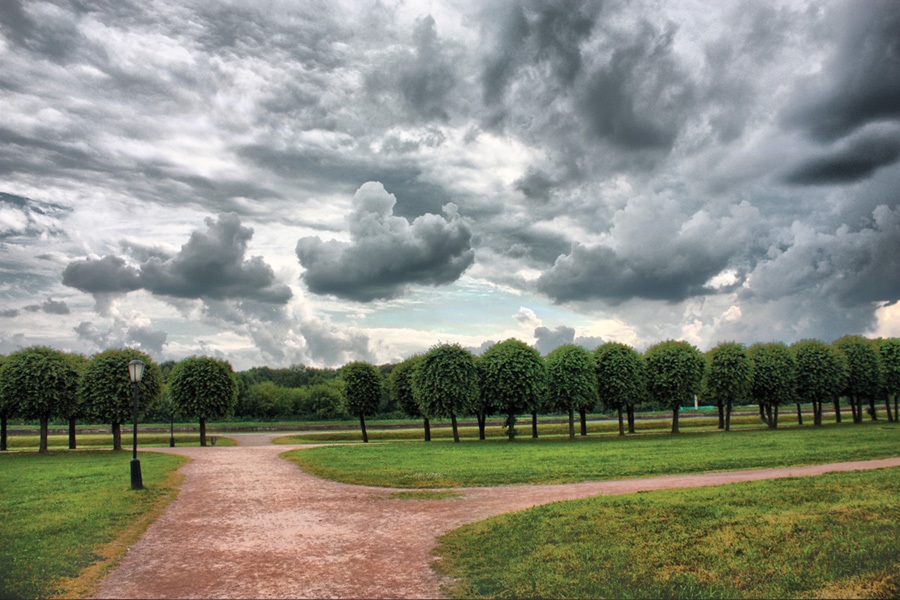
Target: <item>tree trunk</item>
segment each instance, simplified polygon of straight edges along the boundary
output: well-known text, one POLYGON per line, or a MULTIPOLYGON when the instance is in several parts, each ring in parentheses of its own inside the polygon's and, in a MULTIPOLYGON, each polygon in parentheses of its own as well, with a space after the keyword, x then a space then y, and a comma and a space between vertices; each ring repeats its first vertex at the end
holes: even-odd
POLYGON ((619 436, 623 436, 625 435, 624 430, 623 415, 623 411, 621 405, 620 407, 619 405, 618 410, 619 436))
POLYGON ((486 419, 486 415, 482 413, 476 414, 479 430, 479 440, 484 441, 486 438, 485 433, 486 419))
POLYGON ((877 415, 877 411, 875 403, 875 399, 874 396, 869 396, 869 411, 872 421, 878 421, 877 415))
POLYGON ((454 443, 458 443, 460 441, 458 432, 457 421, 455 413, 451 413, 451 420, 454 443))
POLYGON ((40 440, 39 453, 46 453, 48 450, 48 434, 49 416, 41 416, 40 419, 40 440))
POLYGON ((852 413, 852 417, 853 423, 857 423, 861 422, 861 418, 858 415, 858 405, 857 400, 855 396, 851 396, 849 399, 851 407, 852 413))
POLYGON ((721 400, 717 400, 718 416, 718 429, 724 429, 725 427, 724 405, 721 400))
POLYGON ((506 422, 508 436, 508 440, 511 442, 514 441, 515 435, 515 428, 516 418, 514 414, 510 413, 507 417, 506 422))
POLYGON ((430 421, 428 417, 423 417, 424 421, 424 427, 425 441, 430 442, 431 440, 430 421))
POLYGON ((778 423, 779 406, 776 404, 774 407, 773 411, 772 422, 772 429, 777 429, 778 423))
POLYGON ((631 404, 626 407, 627 420, 628 422, 628 434, 635 434, 635 425, 634 408, 631 404))
POLYGON ((833 401, 836 421, 838 423, 842 423, 840 404, 840 398, 836 397, 833 401))
POLYGON ((760 418, 762 421, 768 425, 769 422, 766 415, 765 409, 765 405, 763 404, 759 404, 759 408, 760 418))
POLYGON ((201 447, 205 447, 207 445, 206 430, 206 423, 205 418, 201 417, 199 420, 200 436, 200 441, 201 447))
POLYGON ((73 450, 76 449, 76 421, 73 417, 68 420, 68 431, 69 445, 69 449, 73 450))
POLYGON ((775 427, 772 411, 772 406, 766 403, 765 408, 765 421, 769 429, 774 429, 775 427))
POLYGON ((896 422, 900 421, 900 412, 898 412, 898 397, 900 397, 900 394, 895 393, 894 396, 894 416, 895 422, 896 422))
POLYGON ((893 416, 891 411, 890 402, 890 397, 887 395, 885 395, 885 403, 888 422, 894 422, 893 416))
POLYGON ((671 433, 675 434, 679 433, 679 423, 678 425, 680 407, 673 407, 673 415, 671 433))
POLYGON ((813 400, 812 405, 813 403, 813 408, 814 426, 821 426, 822 401, 813 400))
POLYGON ((803 424, 801 408, 801 406, 799 402, 797 402, 796 405, 797 408, 798 424, 802 426, 803 424))
POLYGON ((579 409, 580 419, 580 434, 582 437, 587 436, 586 411, 586 409, 582 408, 579 409))
POLYGON ((732 401, 729 399, 726 406, 725 423, 725 431, 730 431, 730 420, 732 409, 732 401))
POLYGON ((538 424, 537 411, 532 411, 532 438, 537 440, 538 436, 538 424))
POLYGON ((8 442, 7 437, 7 416, 3 414, 0 418, 0 451, 7 451, 8 448, 7 443, 8 442))
POLYGON ((363 413, 359 415, 360 419, 360 423, 363 441, 365 443, 369 442, 368 441, 368 437, 363 413))
POLYGON ((120 423, 114 421, 112 424, 113 446, 114 451, 122 451, 121 427, 120 423))
POLYGON ((575 435, 574 422, 574 417, 573 410, 569 408, 568 414, 569 422, 568 420, 569 426, 569 436, 570 440, 574 439, 575 435))

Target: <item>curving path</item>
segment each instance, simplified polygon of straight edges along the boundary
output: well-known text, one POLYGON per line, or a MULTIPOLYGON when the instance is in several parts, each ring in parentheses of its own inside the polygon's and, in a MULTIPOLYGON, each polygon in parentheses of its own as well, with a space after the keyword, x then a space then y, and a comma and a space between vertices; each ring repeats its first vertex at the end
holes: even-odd
POLYGON ((900 458, 826 465, 570 484, 459 489, 464 497, 424 501, 388 499, 393 490, 336 483, 310 476, 278 455, 288 450, 303 447, 268 444, 277 434, 238 434, 239 447, 155 449, 192 457, 194 461, 181 468, 186 477, 177 498, 129 551, 118 568, 105 577, 97 590, 97 598, 439 598, 439 579, 430 566, 436 537, 463 524, 541 504, 596 495, 618 494, 677 487, 695 487, 753 480, 820 474, 826 472, 900 466, 900 458))

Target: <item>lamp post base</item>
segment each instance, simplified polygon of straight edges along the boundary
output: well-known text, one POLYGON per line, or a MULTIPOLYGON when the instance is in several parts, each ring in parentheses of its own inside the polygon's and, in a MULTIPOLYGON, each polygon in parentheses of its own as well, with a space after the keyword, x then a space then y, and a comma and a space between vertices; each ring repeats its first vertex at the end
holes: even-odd
POLYGON ((136 490, 143 489, 142 480, 140 461, 137 459, 133 459, 131 462, 131 489, 136 490))

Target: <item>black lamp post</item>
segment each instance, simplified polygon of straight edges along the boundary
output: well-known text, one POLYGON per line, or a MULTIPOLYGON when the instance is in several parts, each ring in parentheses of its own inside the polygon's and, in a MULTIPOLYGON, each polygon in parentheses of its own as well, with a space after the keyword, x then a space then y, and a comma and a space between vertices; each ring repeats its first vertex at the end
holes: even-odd
POLYGON ((134 393, 133 396, 134 400, 133 417, 134 424, 133 429, 133 458, 131 462, 131 489, 136 490, 143 489, 140 462, 137 457, 137 417, 138 395, 138 388, 146 365, 142 360, 134 359, 128 364, 129 376, 133 384, 134 393))

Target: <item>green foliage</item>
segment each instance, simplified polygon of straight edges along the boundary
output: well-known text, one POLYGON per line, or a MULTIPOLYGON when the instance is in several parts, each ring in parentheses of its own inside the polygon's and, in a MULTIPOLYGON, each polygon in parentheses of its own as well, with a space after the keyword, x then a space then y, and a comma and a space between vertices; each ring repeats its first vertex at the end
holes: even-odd
POLYGON ((408 416, 414 418, 418 418, 422 416, 418 401, 416 397, 413 382, 413 374, 416 367, 421 359, 421 355, 415 355, 395 366, 389 377, 389 385, 392 396, 396 405, 408 416))
POLYGON ((546 392, 546 370, 544 362, 537 350, 518 340, 512 338, 494 345, 486 351, 478 362, 479 379, 481 395, 486 399, 485 405, 499 412, 512 415, 539 409, 546 392))
POLYGON ((28 419, 48 419, 54 417, 66 417, 77 409, 79 397, 78 390, 80 373, 77 357, 46 347, 30 347, 10 354, 5 360, 0 368, 0 398, 4 399, 4 404, 12 409, 9 414, 17 414, 28 419))
POLYGON ((231 365, 227 362, 204 356, 199 357, 195 356, 180 361, 172 370, 169 377, 170 392, 174 403, 178 408, 179 413, 187 417, 202 419, 224 418, 231 414, 237 399, 237 386, 231 365))
POLYGON ((706 376, 707 391, 711 399, 716 400, 717 404, 728 403, 737 404, 744 401, 748 397, 752 380, 751 373, 751 362, 743 345, 735 342, 724 342, 709 351, 707 355, 707 362, 708 368, 706 376))
POLYGON ((637 405, 644 397, 646 393, 645 368, 642 357, 636 350, 625 344, 614 342, 608 342, 595 349, 593 355, 599 400, 606 410, 624 409, 628 407, 637 405))
POLYGON ((795 357, 797 369, 796 386, 797 400, 801 402, 830 402, 840 395, 845 386, 846 366, 844 356, 832 346, 816 339, 807 339, 792 344, 790 348, 795 357))
POLYGON ((470 411, 477 398, 478 392, 478 375, 473 355, 458 344, 439 344, 431 348, 422 358, 413 375, 413 383, 415 394, 419 401, 422 413, 430 418, 452 418, 470 411))
POLYGON ((159 368, 149 355, 134 349, 126 348, 108 350, 93 356, 85 369, 81 382, 81 392, 91 416, 101 422, 114 423, 123 423, 131 420, 133 408, 133 385, 129 377, 127 364, 134 359, 142 360, 146 365, 141 382, 138 387, 138 410, 141 411, 157 398, 162 389, 162 380, 159 368))
POLYGON ((787 346, 780 342, 754 344, 747 352, 753 366, 752 370, 751 397, 760 405, 772 407, 783 405, 794 401, 796 381, 796 362, 793 355, 787 346))
POLYGON ((704 358, 697 348, 685 341, 668 340, 657 344, 649 348, 644 355, 646 371, 648 393, 654 401, 671 409, 675 409, 693 404, 694 396, 698 394, 704 370, 704 358))
POLYGON ((878 397, 882 390, 883 379, 880 356, 876 343, 861 336, 855 335, 847 335, 835 341, 834 346, 844 354, 847 366, 847 373, 843 395, 851 396, 861 399, 872 399, 878 397))
POLYGON ((380 373, 373 365, 363 362, 351 362, 340 369, 340 375, 345 383, 345 391, 346 407, 351 414, 358 416, 370 416, 376 413, 381 400, 382 384, 380 373))
POLYGON ((561 411, 579 410, 584 409, 590 410, 597 402, 597 383, 594 362, 590 352, 579 346, 572 344, 567 344, 558 347, 547 355, 546 360, 548 391, 548 408, 561 411))
POLYGON ((300 413, 303 417, 316 420, 344 419, 347 415, 347 409, 342 391, 342 387, 337 380, 331 380, 326 383, 321 383, 310 387, 302 391, 300 409, 300 413))

